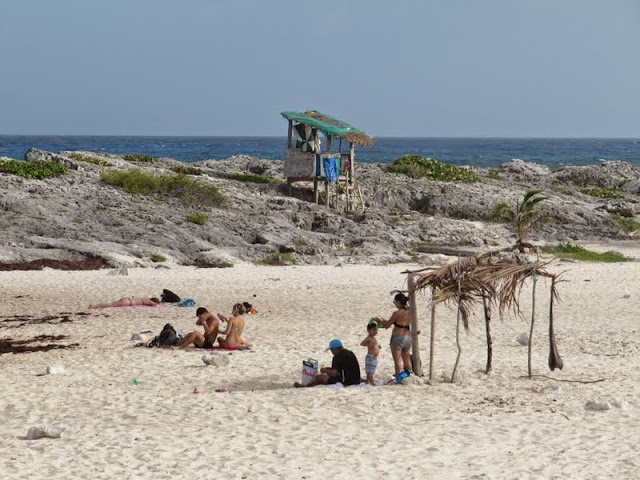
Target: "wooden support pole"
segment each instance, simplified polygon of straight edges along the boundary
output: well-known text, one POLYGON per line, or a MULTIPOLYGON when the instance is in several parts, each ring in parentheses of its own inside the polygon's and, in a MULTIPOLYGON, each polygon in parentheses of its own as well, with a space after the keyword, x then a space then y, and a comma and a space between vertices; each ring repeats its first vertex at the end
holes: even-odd
POLYGON ((292 140, 293 126, 293 122, 294 121, 290 120, 288 122, 288 132, 287 147, 288 149, 292 148, 292 140))
POLYGON ((318 204, 319 202, 318 182, 318 177, 314 175, 314 179, 313 182, 315 204, 318 204))
POLYGON ((432 381, 433 379, 434 357, 435 331, 435 324, 436 308, 435 301, 436 291, 436 287, 432 285, 431 313, 431 318, 430 341, 430 351, 429 374, 429 380, 432 381))
POLYGON ((354 166, 355 150, 354 145, 351 141, 349 144, 349 168, 347 172, 345 172, 347 179, 347 184, 353 188, 347 190, 347 201, 351 211, 354 203, 353 200, 352 195, 355 195, 355 190, 356 186, 354 182, 354 166))
POLYGON ((528 344, 528 375, 530 379, 532 376, 532 364, 531 366, 532 358, 532 351, 533 337, 535 318, 535 298, 537 278, 534 271, 533 275, 532 300, 532 314, 530 330, 528 344))
POLYGON ((419 329, 416 298, 415 279, 413 274, 409 274, 408 279, 409 303, 410 308, 412 345, 412 367, 415 374, 419 376, 423 376, 422 362, 421 361, 419 346, 419 329))
POLYGON ((325 197, 326 207, 329 208, 330 208, 329 189, 329 183, 328 183, 325 178, 324 186, 325 184, 325 197))
POLYGON ((349 151, 350 169, 349 173, 352 181, 354 180, 354 173, 355 153, 355 148, 353 143, 350 143, 349 151))
POLYGON ((489 374, 492 370, 492 349, 491 320, 491 306, 488 297, 485 295, 483 295, 483 304, 485 320, 485 324, 487 345, 487 360, 485 373, 489 374))
MULTIPOLYGON (((449 383, 454 383, 458 366, 462 351, 462 348, 460 342, 460 336, 461 310, 461 280, 458 276, 458 305, 457 312, 456 335, 456 343, 458 351, 455 362, 453 370, 451 376, 451 382, 449 383)), ((458 259, 458 263, 461 261, 458 259)))

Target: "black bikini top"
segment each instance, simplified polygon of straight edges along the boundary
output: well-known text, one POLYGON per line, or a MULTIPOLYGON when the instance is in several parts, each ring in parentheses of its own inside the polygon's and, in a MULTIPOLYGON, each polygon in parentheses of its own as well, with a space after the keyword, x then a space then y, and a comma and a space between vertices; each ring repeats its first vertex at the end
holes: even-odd
POLYGON ((396 322, 394 322, 394 326, 398 328, 403 328, 408 330, 410 329, 410 325, 400 325, 396 322))

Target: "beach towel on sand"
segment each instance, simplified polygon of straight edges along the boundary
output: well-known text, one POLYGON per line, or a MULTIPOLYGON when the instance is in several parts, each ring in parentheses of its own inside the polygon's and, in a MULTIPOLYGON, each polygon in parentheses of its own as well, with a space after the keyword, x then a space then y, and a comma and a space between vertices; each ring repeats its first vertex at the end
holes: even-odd
POLYGON ((199 348, 193 350, 198 350, 198 351, 202 350, 215 351, 246 351, 251 350, 251 347, 250 347, 246 345, 240 345, 233 347, 229 348, 221 347, 215 347, 204 349, 199 348))

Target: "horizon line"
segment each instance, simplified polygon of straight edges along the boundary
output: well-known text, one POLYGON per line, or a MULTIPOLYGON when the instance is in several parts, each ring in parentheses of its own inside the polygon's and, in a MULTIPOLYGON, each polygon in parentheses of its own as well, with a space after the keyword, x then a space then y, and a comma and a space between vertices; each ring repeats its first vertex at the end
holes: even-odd
MULTIPOLYGON (((467 139, 490 140, 533 140, 540 139, 573 140, 600 139, 605 140, 640 140, 640 137, 610 136, 371 136, 375 139, 432 139, 436 140, 441 139, 445 140, 450 139, 467 139)), ((263 139, 287 138, 287 135, 142 135, 120 134, 8 134, 0 133, 0 138, 5 137, 88 137, 111 138, 117 137, 140 138, 246 138, 263 139)))

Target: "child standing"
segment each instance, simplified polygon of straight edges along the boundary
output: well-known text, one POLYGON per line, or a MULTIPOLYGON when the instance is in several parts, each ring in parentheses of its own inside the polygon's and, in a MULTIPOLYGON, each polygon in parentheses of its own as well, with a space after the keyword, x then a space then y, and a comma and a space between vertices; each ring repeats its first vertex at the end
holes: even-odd
POLYGON ((380 346, 376 338, 377 332, 377 324, 371 321, 367 326, 368 336, 361 342, 361 346, 366 346, 368 350, 365 360, 365 366, 366 380, 367 384, 374 385, 374 376, 377 365, 377 358, 380 351, 380 346))

